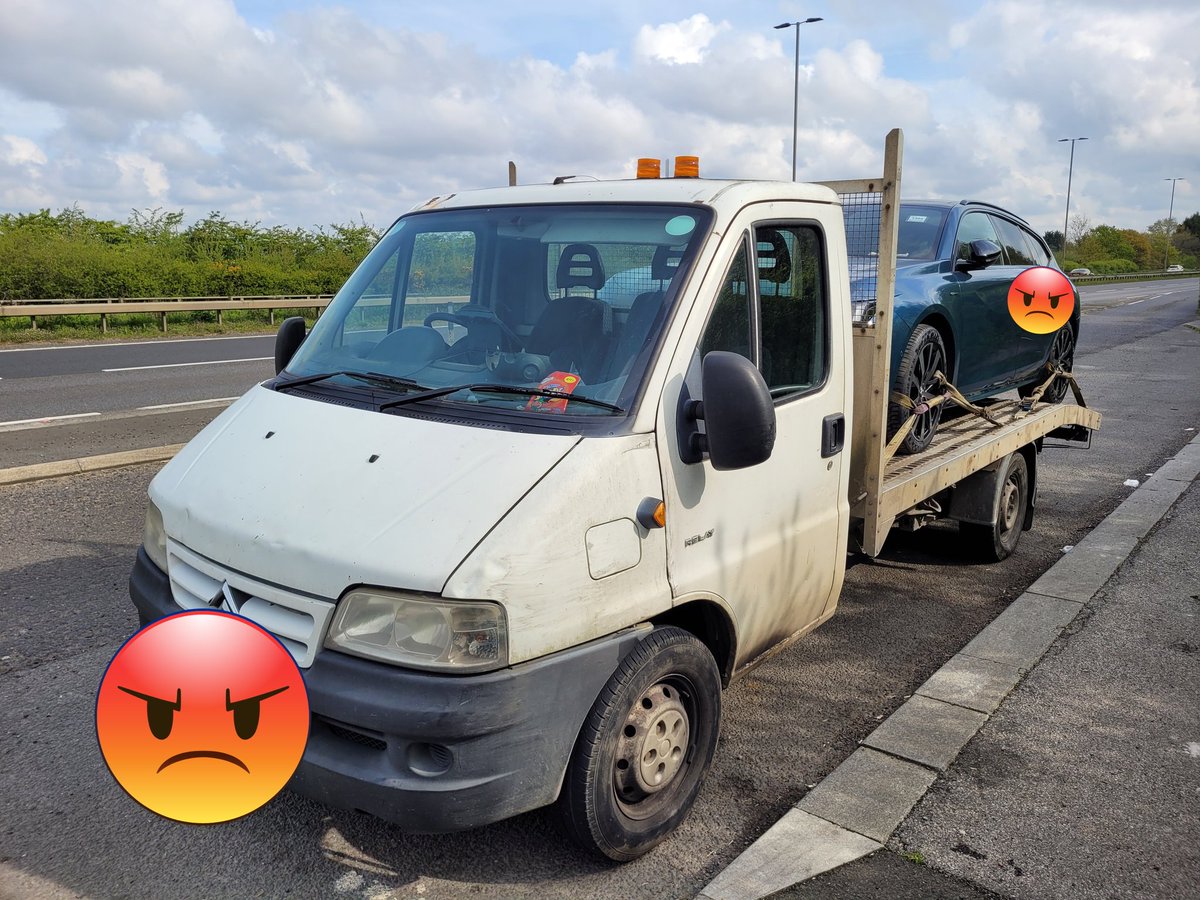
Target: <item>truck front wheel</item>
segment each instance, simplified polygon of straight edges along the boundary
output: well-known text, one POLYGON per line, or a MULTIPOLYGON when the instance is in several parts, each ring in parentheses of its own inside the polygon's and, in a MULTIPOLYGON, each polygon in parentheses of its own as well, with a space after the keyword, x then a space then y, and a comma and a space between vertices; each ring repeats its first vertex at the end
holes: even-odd
POLYGON ((689 632, 670 626, 657 628, 624 659, 597 698, 577 740, 557 805, 567 831, 582 847, 617 861, 628 861, 641 856, 670 835, 683 822, 697 796, 718 742, 721 707, 721 681, 715 661, 706 646, 689 632))

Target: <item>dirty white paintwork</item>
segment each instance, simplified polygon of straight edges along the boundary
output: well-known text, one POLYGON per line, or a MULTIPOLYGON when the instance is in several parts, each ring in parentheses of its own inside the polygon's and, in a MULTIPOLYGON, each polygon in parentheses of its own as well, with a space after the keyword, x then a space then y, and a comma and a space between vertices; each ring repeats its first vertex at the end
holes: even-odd
POLYGON ((736 666, 743 666, 772 645, 816 624, 836 602, 847 544, 847 449, 827 460, 820 457, 822 418, 839 413, 849 416, 848 375, 849 341, 835 267, 844 257, 841 208, 798 203, 760 203, 745 208, 731 224, 720 254, 713 260, 694 299, 661 400, 658 434, 667 508, 667 556, 671 586, 676 595, 719 596, 732 611, 738 633, 736 666), (764 464, 735 471, 716 471, 708 461, 687 466, 680 461, 676 436, 681 385, 688 383, 691 396, 699 396, 697 345, 731 262, 741 246, 737 236, 756 223, 790 222, 818 222, 825 233, 829 254, 830 351, 828 380, 818 392, 776 403, 777 436, 773 454, 764 464))
POLYGON ((523 434, 426 421, 343 407, 256 387, 211 423, 157 475, 149 491, 161 510, 169 537, 228 568, 311 595, 335 600, 351 584, 369 584, 438 593, 456 566, 497 521, 580 439, 573 436, 523 434))
POLYGON ((739 665, 766 639, 799 632, 832 611, 841 578, 847 523, 845 466, 819 459, 820 419, 829 412, 849 413, 844 361, 850 357, 841 305, 845 258, 841 211, 831 190, 814 185, 666 180, 501 189, 432 201, 433 207, 552 202, 637 201, 710 203, 714 225, 682 290, 629 434, 588 437, 520 433, 380 414, 256 388, 205 429, 157 478, 150 489, 172 539, 230 568, 314 596, 335 599, 353 584, 371 584, 465 599, 493 599, 505 605, 512 664, 565 649, 646 620, 686 600, 711 598, 730 612, 737 635, 739 665), (684 467, 678 458, 674 428, 681 386, 738 236, 750 221, 785 218, 820 221, 829 241, 831 376, 821 393, 780 405, 776 454, 766 464, 738 472, 716 473, 708 463, 684 467), (667 528, 647 530, 632 520, 646 497, 666 499, 667 528), (712 530, 711 539, 685 547, 685 540, 712 530))
POLYGON ((584 538, 591 578, 598 580, 636 566, 641 560, 641 537, 639 525, 632 518, 625 518, 589 528, 584 538))
POLYGON ((590 528, 633 516, 643 498, 661 496, 656 449, 651 434, 585 439, 559 462, 474 550, 448 582, 443 593, 452 598, 497 600, 505 605, 508 619, 510 661, 516 663, 609 634, 671 608, 671 593, 666 578, 664 529, 638 529, 640 563, 597 581, 590 572, 586 536, 590 528))

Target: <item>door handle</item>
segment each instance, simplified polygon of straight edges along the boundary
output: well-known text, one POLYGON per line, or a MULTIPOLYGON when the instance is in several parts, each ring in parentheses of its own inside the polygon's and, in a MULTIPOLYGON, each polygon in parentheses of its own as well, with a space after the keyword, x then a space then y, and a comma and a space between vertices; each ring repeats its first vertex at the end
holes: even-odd
POLYGON ((834 456, 843 449, 845 441, 845 419, 843 414, 833 414, 823 418, 822 428, 821 458, 828 458, 834 456))

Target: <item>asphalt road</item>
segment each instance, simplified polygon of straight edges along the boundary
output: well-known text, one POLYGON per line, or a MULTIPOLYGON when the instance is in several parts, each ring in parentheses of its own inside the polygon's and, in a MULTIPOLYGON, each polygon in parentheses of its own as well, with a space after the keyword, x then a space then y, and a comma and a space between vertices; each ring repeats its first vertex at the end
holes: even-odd
MULTIPOLYGON (((238 396, 254 384, 273 375, 273 335, 99 343, 0 349, 0 428, 9 422, 65 416, 86 416, 153 406, 185 404, 238 396)), ((1081 330, 1081 351, 1117 346, 1137 336, 1175 326, 1194 317, 1200 279, 1189 279, 1109 284, 1083 287, 1081 293, 1085 323, 1081 330), (1182 301, 1192 297, 1191 309, 1182 301)))
POLYGON ((1037 521, 1012 560, 982 566, 961 554, 952 525, 893 537, 880 560, 852 559, 838 613, 827 625, 760 667, 728 691, 722 737, 715 764, 693 814, 673 839, 642 860, 618 868, 586 858, 558 836, 552 814, 543 811, 458 836, 410 836, 365 816, 334 811, 286 794, 240 822, 196 828, 160 820, 128 799, 103 768, 93 732, 95 688, 108 660, 137 624, 124 584, 140 535, 145 489, 155 467, 146 466, 0 489, 0 758, 0 896, 271 897, 667 897, 690 897, 852 750, 888 714, 1127 494, 1123 481, 1155 470, 1200 428, 1200 333, 1178 324, 1196 319, 1195 282, 1191 294, 1149 299, 1132 307, 1145 317, 1139 328, 1127 305, 1087 313, 1078 363, 1085 396, 1106 416, 1092 449, 1048 448, 1044 454, 1037 521))
POLYGON ((273 375, 274 336, 239 336, 231 337, 67 345, 0 349, 0 426, 15 421, 64 416, 76 416, 240 396, 255 383, 273 375))

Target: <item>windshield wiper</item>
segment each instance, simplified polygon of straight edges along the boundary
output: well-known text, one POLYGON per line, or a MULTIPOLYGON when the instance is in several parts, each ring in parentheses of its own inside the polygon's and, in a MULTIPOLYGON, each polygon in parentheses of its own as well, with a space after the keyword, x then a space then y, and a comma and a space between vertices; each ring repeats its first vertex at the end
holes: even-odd
POLYGON ((291 379, 275 383, 274 390, 279 390, 313 383, 337 376, 345 376, 369 382, 382 383, 392 387, 398 387, 410 390, 425 391, 427 387, 415 381, 408 379, 383 373, 354 371, 350 370, 338 370, 291 379))
POLYGON ((396 400, 389 401, 379 406, 380 410, 396 407, 444 396, 461 391, 468 390, 478 393, 495 393, 543 397, 570 402, 579 402, 604 408, 619 413, 624 413, 626 409, 608 402, 581 395, 570 394, 538 388, 488 383, 473 383, 427 390, 407 395, 396 400))

